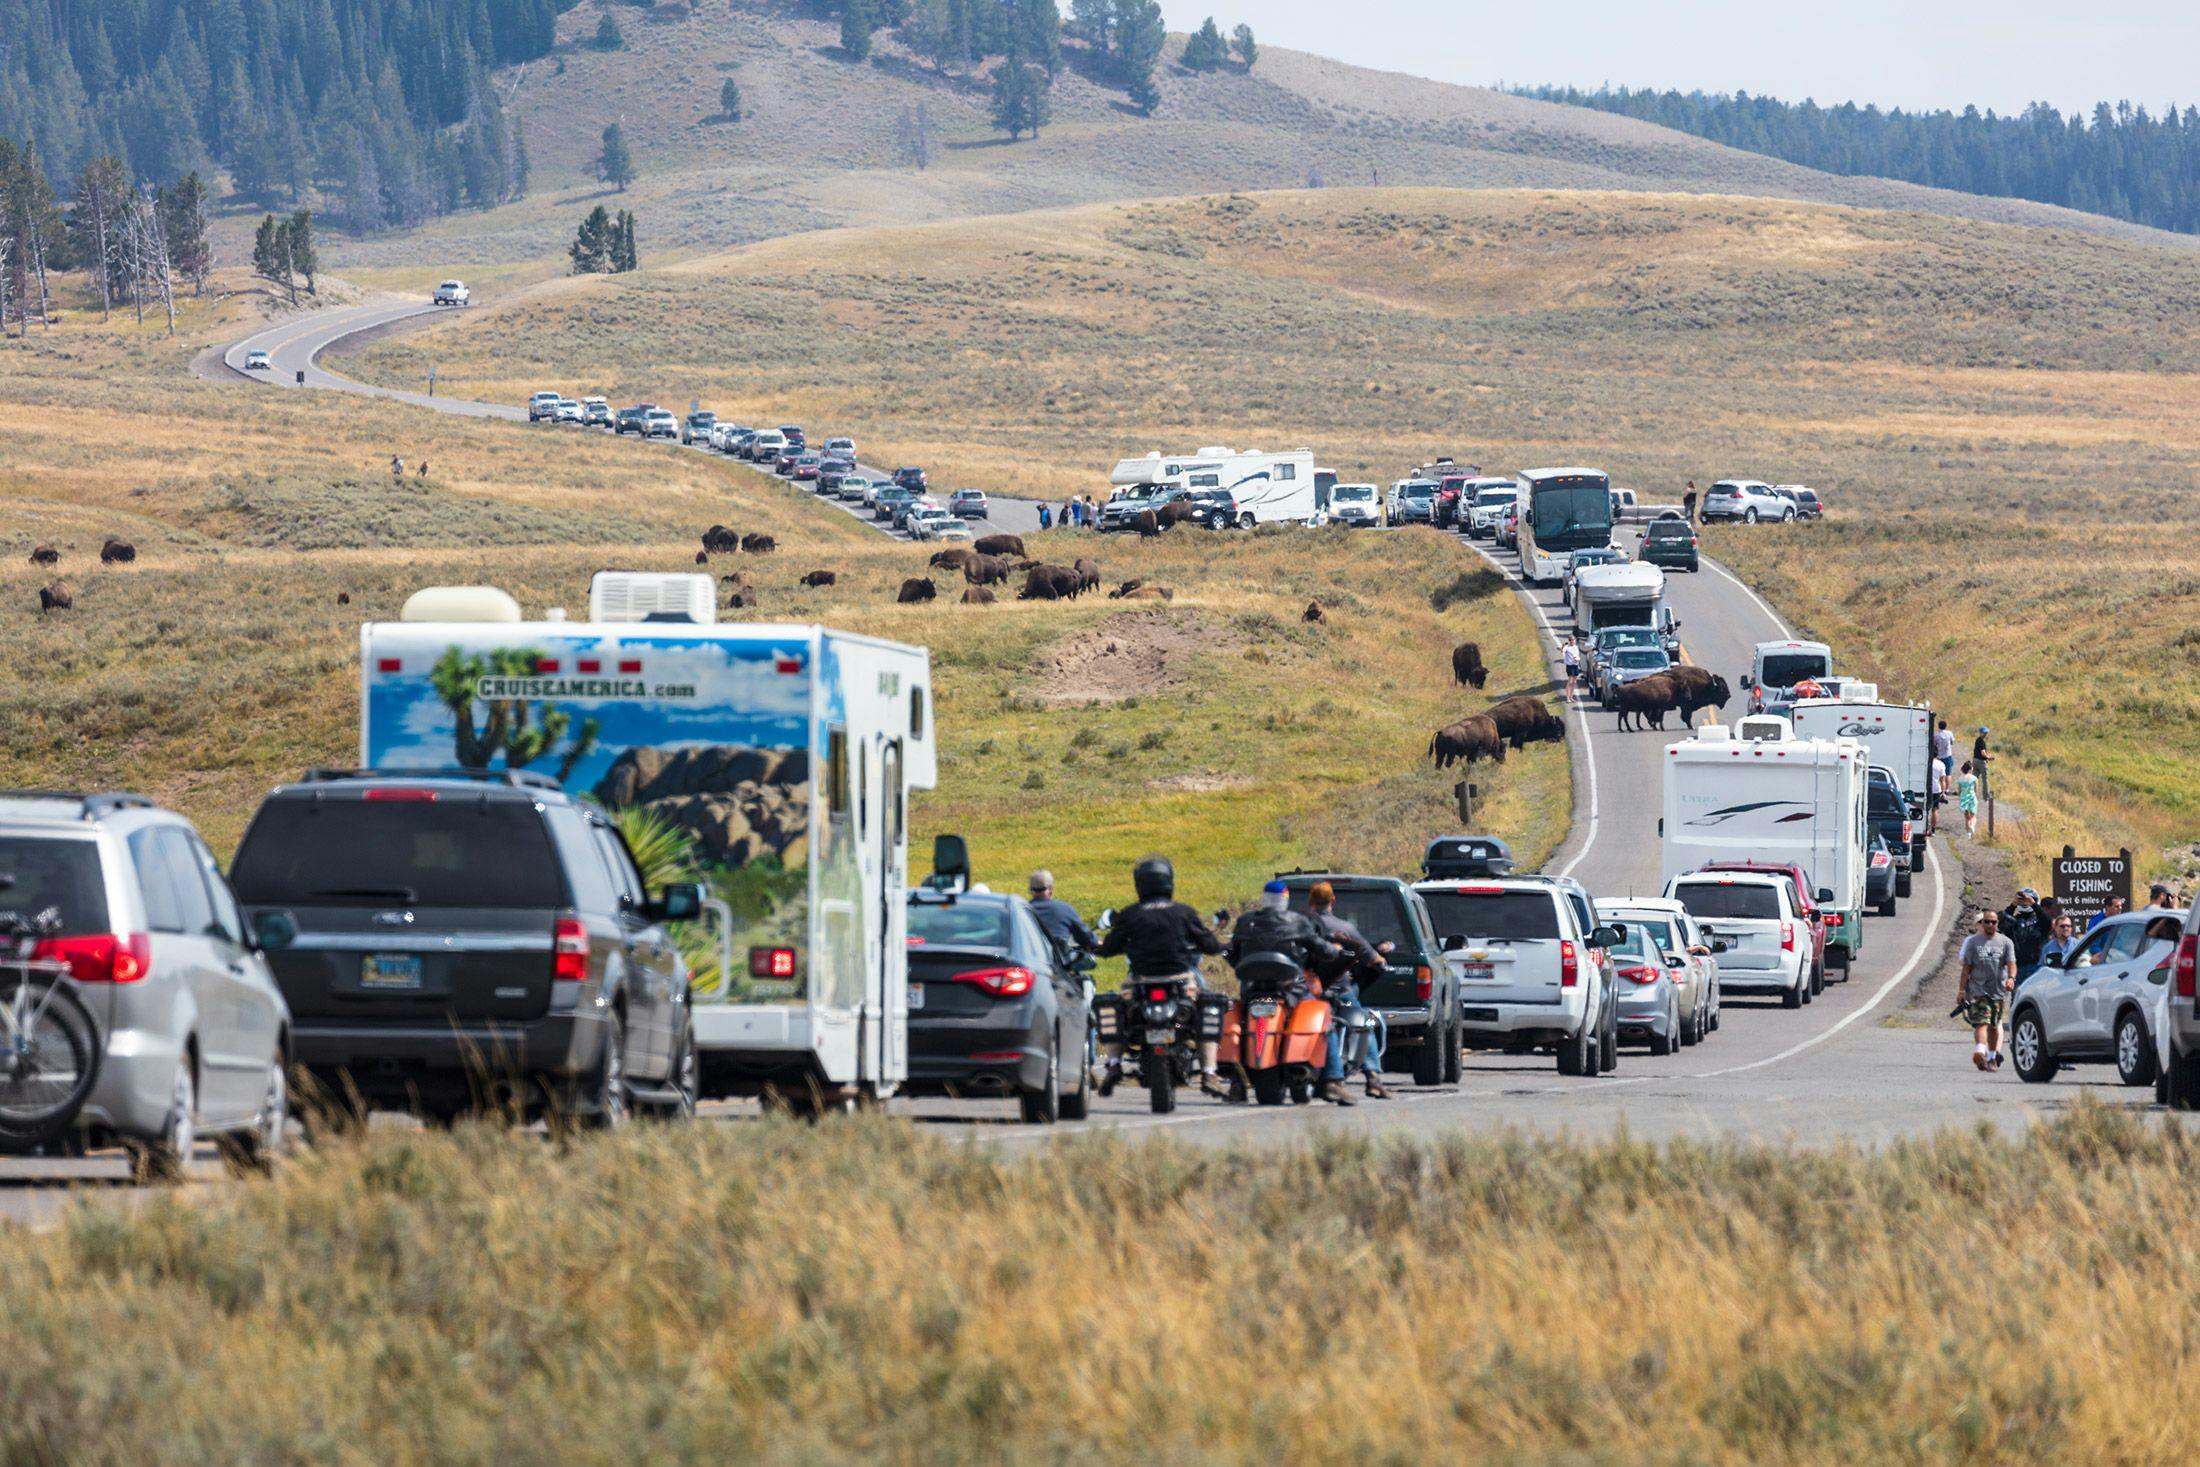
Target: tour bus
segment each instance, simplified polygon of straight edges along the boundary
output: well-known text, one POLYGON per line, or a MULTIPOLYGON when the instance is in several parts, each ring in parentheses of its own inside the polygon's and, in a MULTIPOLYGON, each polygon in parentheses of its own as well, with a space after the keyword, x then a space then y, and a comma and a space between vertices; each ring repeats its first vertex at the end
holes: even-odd
POLYGON ((1522 491, 1517 548, 1524 578, 1534 585, 1562 582, 1572 550, 1607 547, 1612 543, 1613 513, 1609 475, 1595 468, 1566 467, 1529 470, 1519 475, 1522 491))
POLYGON ((1103 507, 1101 529, 1119 528, 1168 489, 1228 491, 1234 502, 1240 529, 1277 521, 1305 522, 1318 514, 1316 464, 1310 449, 1275 452, 1230 449, 1213 445, 1185 455, 1166 456, 1158 452, 1119 461, 1111 472, 1111 502, 1103 507))
POLYGON ((568 621, 561 610, 527 622, 513 598, 493 588, 433 588, 409 600, 400 621, 362 627, 361 761, 371 768, 533 768, 599 804, 629 835, 685 851, 705 889, 709 924, 682 924, 674 936, 694 991, 692 1017, 703 1096, 774 1094, 796 1105, 878 1100, 907 1078, 906 795, 936 783, 927 650, 810 624, 715 623, 715 583, 708 574, 597 573, 586 622, 568 621))

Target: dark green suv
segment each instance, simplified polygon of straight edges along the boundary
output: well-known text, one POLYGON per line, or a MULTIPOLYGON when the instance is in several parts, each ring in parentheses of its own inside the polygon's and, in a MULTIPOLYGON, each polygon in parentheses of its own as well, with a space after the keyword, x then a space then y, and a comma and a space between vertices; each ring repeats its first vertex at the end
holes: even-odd
POLYGON ((1696 532, 1692 525, 1681 519, 1660 519, 1650 523, 1644 532, 1638 559, 1643 562, 1669 568, 1696 572, 1700 570, 1700 557, 1696 532))
POLYGON ((1300 871, 1282 874, 1294 910, 1307 911, 1308 891, 1316 881, 1327 881, 1336 893, 1336 915, 1351 923, 1371 945, 1389 944, 1384 975, 1360 982, 1361 1001, 1384 1017, 1388 1037, 1384 1068, 1409 1072, 1417 1085, 1431 1086, 1458 1082, 1462 1073, 1463 1025, 1459 994, 1451 968, 1445 963, 1426 905, 1407 882, 1390 877, 1300 871))

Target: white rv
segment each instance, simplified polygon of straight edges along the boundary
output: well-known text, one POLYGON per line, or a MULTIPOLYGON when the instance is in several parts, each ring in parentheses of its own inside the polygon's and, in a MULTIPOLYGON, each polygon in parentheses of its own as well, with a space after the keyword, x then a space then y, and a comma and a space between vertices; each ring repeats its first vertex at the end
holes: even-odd
POLYGON ((424 592, 407 605, 407 620, 363 626, 361 762, 375 768, 529 767, 597 800, 627 832, 650 831, 687 851, 715 920, 676 935, 695 994, 692 1014, 704 1096, 779 1094, 801 1105, 888 1096, 907 1075, 906 792, 934 787, 937 771, 927 650, 801 623, 715 625, 712 577, 603 572, 593 580, 587 622, 565 621, 562 611, 528 622, 501 592, 424 592))
POLYGON ((1159 501, 1170 489, 1184 492, 1225 491, 1233 498, 1239 528, 1277 521, 1304 522, 1318 514, 1316 466, 1310 449, 1275 452, 1230 449, 1218 446, 1174 456, 1157 453, 1119 461, 1110 473, 1111 500, 1102 510, 1102 529, 1114 528, 1159 501))
POLYGON ((1663 636, 1672 632, 1675 623, 1665 599, 1665 576, 1661 567, 1641 562, 1624 562, 1618 564, 1582 567, 1574 576, 1572 611, 1577 628, 1586 635, 1605 627, 1628 626, 1652 627, 1663 636))
POLYGON ((1930 705, 1906 705, 1880 702, 1874 697, 1848 697, 1801 700, 1794 705, 1790 716, 1799 738, 1852 738, 1866 746, 1867 763, 1892 770, 1918 832, 1908 854, 1915 869, 1922 869, 1925 839, 1921 832, 1933 789, 1932 712, 1930 705))
POLYGON ((1745 861, 1799 866, 1814 885, 1810 895, 1826 913, 1828 958, 1850 968, 1860 947, 1867 867, 1868 760, 1864 745, 1852 739, 1802 739, 1785 718, 1751 714, 1730 726, 1708 725, 1666 749, 1661 847, 1662 878, 1668 882, 1713 862, 1745 861))

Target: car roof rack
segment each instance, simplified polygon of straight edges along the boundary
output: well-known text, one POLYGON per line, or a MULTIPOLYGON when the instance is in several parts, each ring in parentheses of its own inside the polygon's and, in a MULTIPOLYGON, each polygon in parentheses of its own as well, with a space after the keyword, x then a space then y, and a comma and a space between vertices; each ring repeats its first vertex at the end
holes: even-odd
POLYGON ((122 809, 155 809, 158 805, 152 798, 142 794, 124 791, 88 792, 30 788, 0 790, 0 799, 21 800, 48 800, 77 803, 81 819, 90 821, 122 809))
POLYGON ((563 792, 564 786, 556 779, 539 771, 505 768, 487 769, 451 766, 412 769, 317 767, 305 770, 300 783, 325 783, 373 780, 443 780, 466 781, 563 792))

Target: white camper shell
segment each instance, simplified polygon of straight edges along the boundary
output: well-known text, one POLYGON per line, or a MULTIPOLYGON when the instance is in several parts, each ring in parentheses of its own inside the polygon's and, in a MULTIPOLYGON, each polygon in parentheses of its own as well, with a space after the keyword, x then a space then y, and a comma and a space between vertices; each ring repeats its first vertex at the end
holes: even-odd
POLYGON ((1641 562, 1582 567, 1574 576, 1572 610, 1576 626, 1585 635, 1605 627, 1628 626, 1654 627, 1662 636, 1673 632, 1673 615, 1665 600, 1665 574, 1659 566, 1641 562))
POLYGON ((1228 491, 1233 498, 1240 528, 1278 521, 1305 522, 1319 513, 1315 464, 1311 449, 1271 452, 1212 446, 1187 454, 1169 456, 1158 452, 1117 462, 1110 475, 1112 505, 1127 506, 1120 512, 1134 514, 1168 489, 1228 491))
POLYGON ((474 619, 465 597, 430 598, 419 610, 451 616, 363 626, 361 763, 374 768, 526 767, 596 799, 622 828, 670 830, 690 849, 712 919, 675 932, 694 995, 692 1013, 704 1096, 779 1094, 801 1103, 885 1097, 907 1077, 907 791, 934 787, 937 765, 927 650, 808 624, 713 624, 709 600, 695 616, 692 585, 703 577, 607 574, 596 584, 591 621, 474 619))
POLYGON ((1852 964, 1860 948, 1868 854, 1867 807, 1869 761, 1863 744, 1853 739, 1799 739, 1788 719, 1762 714, 1741 717, 1732 726, 1708 725, 1666 749, 1660 871, 1666 882, 1716 861, 1755 861, 1799 865, 1812 884, 1812 896, 1828 916, 1828 947, 1838 946, 1852 964))

